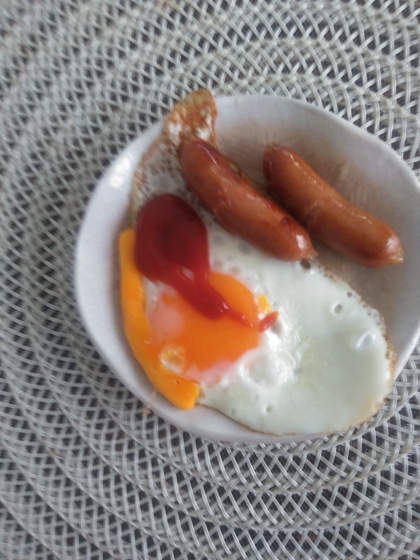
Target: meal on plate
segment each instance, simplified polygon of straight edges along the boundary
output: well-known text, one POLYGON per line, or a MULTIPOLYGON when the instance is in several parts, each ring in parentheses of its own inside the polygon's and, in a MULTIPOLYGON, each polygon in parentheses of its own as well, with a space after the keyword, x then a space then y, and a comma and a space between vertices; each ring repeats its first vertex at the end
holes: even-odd
POLYGON ((161 134, 142 157, 135 174, 131 199, 132 227, 121 232, 119 239, 122 314, 126 337, 133 352, 155 389, 180 409, 190 409, 196 404, 209 406, 253 430, 278 435, 341 432, 370 418, 379 408, 392 387, 395 354, 380 313, 367 305, 349 285, 335 276, 319 262, 311 241, 312 235, 353 260, 373 268, 402 262, 402 249, 397 235, 378 219, 346 201, 294 152, 283 146, 267 146, 262 163, 268 191, 256 186, 237 164, 218 151, 214 126, 218 111, 211 93, 203 90, 192 93, 174 107, 165 120, 161 134))

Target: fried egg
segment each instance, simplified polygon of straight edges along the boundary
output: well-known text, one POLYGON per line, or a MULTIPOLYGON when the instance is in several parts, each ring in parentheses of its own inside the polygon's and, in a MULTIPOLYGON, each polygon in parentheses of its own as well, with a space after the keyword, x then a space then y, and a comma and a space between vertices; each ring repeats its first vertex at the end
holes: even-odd
POLYGON ((379 313, 364 303, 359 296, 346 283, 331 275, 317 262, 285 262, 269 257, 242 241, 216 227, 211 227, 209 233, 212 265, 216 269, 232 274, 250 288, 257 300, 263 295, 271 310, 278 311, 278 318, 271 328, 261 334, 258 347, 247 351, 234 363, 217 383, 202 382, 199 402, 217 409, 233 419, 255 430, 280 435, 336 432, 344 430, 367 419, 377 411, 389 391, 392 380, 392 352, 386 338, 385 328, 379 313))
MULTIPOLYGON (((249 324, 245 325, 225 316, 215 320, 204 317, 172 288, 160 282, 152 282, 140 274, 134 263, 134 229, 127 230, 120 236, 120 250, 122 309, 126 336, 134 354, 156 389, 176 406, 187 409, 197 404, 211 407, 253 430, 277 435, 327 433, 343 431, 366 420, 378 410, 390 389, 393 377, 393 349, 386 336, 385 326, 379 313, 368 305, 343 281, 335 277, 316 261, 284 262, 268 256, 220 227, 215 218, 200 205, 181 177, 176 150, 181 137, 188 130, 184 104, 182 111, 172 112, 160 140, 146 153, 136 173, 132 202, 133 216, 150 197, 165 193, 177 194, 195 209, 206 225, 211 268, 210 283, 226 300, 231 307, 245 314, 249 324), (265 332, 259 332, 258 322, 273 311, 279 313, 276 320, 265 332)), ((214 140, 213 130, 215 115, 211 102, 206 98, 205 103, 194 107, 200 114, 194 125, 201 135, 214 140)))

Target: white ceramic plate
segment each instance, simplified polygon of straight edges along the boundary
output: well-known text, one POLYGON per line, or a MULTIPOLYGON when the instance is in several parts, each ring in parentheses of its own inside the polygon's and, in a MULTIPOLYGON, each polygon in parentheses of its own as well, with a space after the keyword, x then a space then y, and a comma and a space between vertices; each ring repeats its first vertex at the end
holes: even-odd
MULTIPOLYGON (((336 255, 318 245, 321 260, 356 289, 366 301, 382 313, 397 354, 396 373, 400 372, 412 352, 420 334, 420 260, 418 254, 420 243, 420 190, 415 176, 399 156, 384 143, 343 120, 325 111, 304 103, 280 97, 256 96, 242 96, 217 99, 218 114, 216 132, 220 150, 235 159, 254 178, 262 180, 261 162, 265 146, 270 143, 283 144, 295 150, 324 178, 332 184, 347 198, 386 222, 399 234, 405 253, 403 265, 376 270, 365 268, 336 255)), ((88 206, 77 244, 75 279, 80 314, 94 343, 105 360, 130 391, 168 421, 199 436, 222 441, 267 443, 305 440, 310 436, 275 437, 254 432, 234 422, 218 412, 199 405, 188 411, 179 410, 159 395, 151 401, 152 387, 131 353, 123 333, 119 302, 117 254, 117 235, 126 224, 132 178, 139 159, 162 128, 158 123, 130 145, 115 161, 100 181, 88 206)))

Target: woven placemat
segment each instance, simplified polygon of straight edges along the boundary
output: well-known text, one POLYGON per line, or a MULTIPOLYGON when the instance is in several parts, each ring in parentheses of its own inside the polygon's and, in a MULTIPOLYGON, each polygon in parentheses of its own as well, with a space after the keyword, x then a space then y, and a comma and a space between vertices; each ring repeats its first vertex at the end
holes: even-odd
POLYGON ((98 355, 82 327, 76 307, 73 284, 74 249, 78 230, 91 191, 108 164, 127 144, 164 115, 176 100, 197 87, 209 88, 215 95, 258 93, 292 97, 325 108, 383 139, 419 174, 420 6, 417 0, 358 1, 172 0, 0 0, 0 327, 1 331, 0 424, 0 557, 10 559, 233 559, 420 559, 419 348, 414 352, 382 410, 369 422, 345 434, 289 445, 225 445, 208 442, 178 430, 153 414, 124 388, 98 355))

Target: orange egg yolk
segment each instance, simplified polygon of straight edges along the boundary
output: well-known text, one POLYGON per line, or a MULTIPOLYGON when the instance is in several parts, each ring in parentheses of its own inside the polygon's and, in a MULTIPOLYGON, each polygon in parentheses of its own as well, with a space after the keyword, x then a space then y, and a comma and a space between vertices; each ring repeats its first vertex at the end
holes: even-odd
POLYGON ((260 311, 266 312, 269 308, 266 300, 260 297, 257 305, 253 295, 244 285, 230 276, 215 272, 210 272, 209 281, 213 288, 225 298, 231 308, 244 314, 249 324, 242 324, 227 315, 215 320, 205 317, 173 289, 164 288, 158 293, 157 300, 148 305, 148 312, 146 316, 146 303, 141 273, 136 266, 134 257, 135 235, 134 229, 127 229, 119 235, 119 260, 120 264, 122 313, 126 337, 135 356, 142 366, 153 386, 172 403, 179 408, 188 409, 193 407, 198 396, 200 382, 217 382, 226 370, 247 351, 259 345, 258 316, 260 311))

